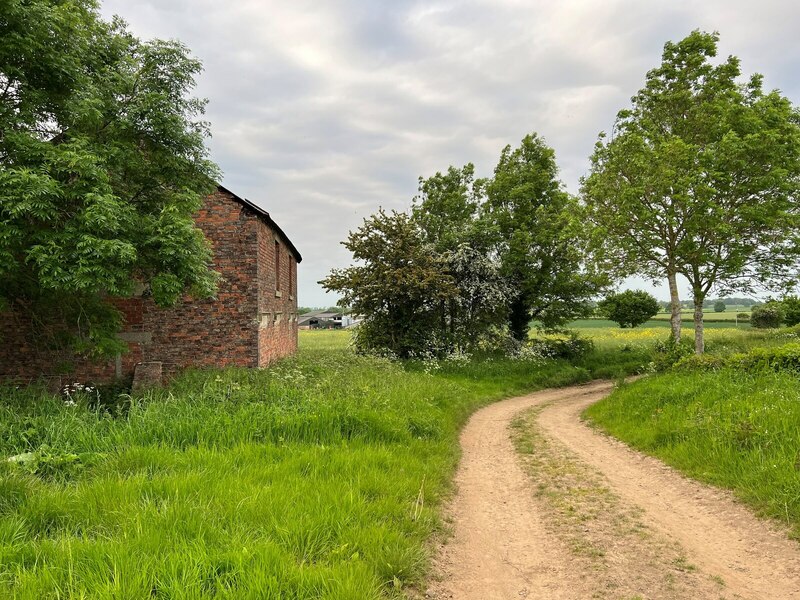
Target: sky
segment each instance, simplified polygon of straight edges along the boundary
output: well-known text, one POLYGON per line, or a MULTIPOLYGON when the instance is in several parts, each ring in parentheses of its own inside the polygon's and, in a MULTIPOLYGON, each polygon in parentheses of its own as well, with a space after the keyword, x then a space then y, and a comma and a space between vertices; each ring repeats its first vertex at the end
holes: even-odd
MULTIPOLYGON (((472 1, 268 0, 104 0, 103 16, 120 15, 137 37, 181 39, 205 65, 195 93, 209 100, 206 118, 211 124, 210 154, 223 170, 223 185, 268 210, 304 257, 297 271, 300 306, 328 306, 336 301, 317 284, 331 269, 350 265, 351 255, 339 242, 379 208, 405 210, 416 193, 419 179, 472 161, 478 176, 490 176, 504 145, 516 145, 527 133, 538 132, 554 150, 566 190, 577 193, 599 131, 610 130, 616 114, 643 85, 646 72, 659 64, 664 42, 679 40, 695 29, 720 32, 720 56, 737 55, 745 75, 763 73, 766 87, 779 89, 795 104, 800 103, 800 80, 798 76, 800 3, 784 0, 602 0, 476 0, 472 1)), ((647 289, 666 300, 667 290, 633 278, 622 287, 647 289)))

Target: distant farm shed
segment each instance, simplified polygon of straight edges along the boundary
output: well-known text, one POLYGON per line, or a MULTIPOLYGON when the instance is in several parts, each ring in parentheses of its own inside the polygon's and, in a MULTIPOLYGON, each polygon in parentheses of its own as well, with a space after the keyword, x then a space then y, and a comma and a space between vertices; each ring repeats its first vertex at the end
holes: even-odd
POLYGON ((216 298, 204 300, 186 298, 173 308, 159 308, 146 293, 136 297, 114 300, 124 314, 124 326, 120 336, 129 346, 130 351, 107 363, 96 363, 62 354, 57 355, 36 343, 31 333, 31 324, 14 311, 1 314, 0 378, 27 381, 56 377, 67 369, 72 380, 103 382, 131 375, 139 363, 160 363, 166 376, 188 367, 262 367, 281 357, 295 353, 297 346, 297 265, 303 259, 291 241, 266 211, 219 185, 205 200, 194 220, 211 244, 214 258, 213 268, 222 275, 216 298))
POLYGON ((319 310, 301 314, 298 318, 298 323, 299 329, 332 329, 349 328, 358 324, 360 320, 352 315, 346 314, 343 312, 335 312, 323 310, 319 310))

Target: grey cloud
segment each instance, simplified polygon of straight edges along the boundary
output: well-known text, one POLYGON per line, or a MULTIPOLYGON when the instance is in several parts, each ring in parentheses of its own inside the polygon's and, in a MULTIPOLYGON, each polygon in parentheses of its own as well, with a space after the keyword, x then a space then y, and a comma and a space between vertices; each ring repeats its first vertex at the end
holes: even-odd
POLYGON ((119 12, 139 37, 173 37, 183 40, 204 63, 206 69, 199 82, 197 93, 210 99, 207 117, 212 124, 211 154, 225 171, 225 185, 267 208, 303 252, 299 290, 301 304, 320 305, 331 302, 315 283, 332 268, 349 265, 350 257, 339 241, 378 207, 406 209, 417 189, 417 177, 473 161, 479 175, 490 175, 502 147, 536 130, 555 148, 566 188, 576 192, 598 132, 610 129, 616 113, 642 85, 647 70, 658 64, 664 41, 679 39, 695 28, 721 31, 721 53, 741 56, 744 73, 762 72, 769 87, 778 87, 796 102, 800 91, 795 75, 800 47, 795 41, 800 5, 781 1, 611 0, 601 3, 588 0, 507 0, 359 1, 165 0, 132 3, 121 0, 106 0, 102 11, 108 16, 119 12))

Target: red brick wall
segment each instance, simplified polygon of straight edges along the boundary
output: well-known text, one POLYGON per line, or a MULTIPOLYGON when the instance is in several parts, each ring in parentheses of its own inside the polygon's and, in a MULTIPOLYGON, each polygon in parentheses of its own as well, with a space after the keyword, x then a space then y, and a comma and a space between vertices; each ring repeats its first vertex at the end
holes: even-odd
MULTIPOLYGON (((41 378, 64 374, 63 382, 109 381, 115 377, 117 365, 115 360, 100 362, 77 359, 68 352, 56 352, 48 349, 46 342, 26 318, 15 312, 0 314, 0 380, 13 380, 27 383, 41 378)), ((130 345, 130 351, 120 356, 120 366, 123 374, 133 373, 135 364, 144 360, 141 345, 130 345)))
MULTIPOLYGON (((297 349, 296 298, 296 268, 290 269, 289 252, 285 244, 264 221, 225 192, 218 190, 207 198, 195 219, 211 244, 214 255, 214 267, 222 276, 216 298, 207 300, 186 299, 176 307, 161 309, 149 298, 120 299, 115 301, 127 321, 122 335, 132 350, 121 357, 122 374, 129 375, 138 361, 162 361, 168 376, 186 366, 212 367, 231 366, 253 367, 266 365, 276 358, 292 353, 297 349), (275 269, 274 264, 276 238, 281 256, 280 294, 276 295, 275 269)), ((73 379, 80 381, 101 381, 114 379, 117 361, 99 364, 64 356, 57 357, 32 343, 30 325, 11 313, 0 317, 0 378, 29 380, 59 372, 67 362, 73 365, 73 379)))
POLYGON ((279 358, 296 352, 298 331, 297 326, 296 260, 282 239, 264 223, 260 222, 258 232, 258 309, 259 320, 258 366, 265 366, 279 358), (276 250, 279 256, 280 283, 276 279, 276 271, 275 266, 276 250))

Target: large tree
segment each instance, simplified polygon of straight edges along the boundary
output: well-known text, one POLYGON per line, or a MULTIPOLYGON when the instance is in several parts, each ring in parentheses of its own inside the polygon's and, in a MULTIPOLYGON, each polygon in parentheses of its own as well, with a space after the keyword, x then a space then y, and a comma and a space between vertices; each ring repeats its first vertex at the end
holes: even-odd
POLYGON ((648 73, 645 87, 634 96, 631 108, 619 112, 611 139, 601 134, 593 155, 590 175, 583 182, 583 199, 606 258, 622 271, 642 273, 655 279, 666 276, 671 294, 673 338, 680 338, 680 307, 677 284, 679 273, 688 279, 693 295, 696 352, 703 353, 703 303, 711 290, 751 292, 755 286, 779 287, 788 280, 795 265, 798 218, 797 194, 800 171, 800 132, 797 114, 787 99, 775 91, 764 93, 759 74, 740 84, 741 66, 736 56, 714 65, 719 36, 695 31, 679 43, 666 43, 661 65, 648 73))
POLYGON ((517 340, 527 340, 530 320, 535 319, 548 328, 560 326, 573 319, 591 313, 590 299, 603 291, 606 283, 605 278, 588 269, 585 239, 580 235, 581 225, 575 221, 579 212, 576 200, 564 190, 559 180, 554 151, 536 134, 525 136, 518 148, 505 147, 491 179, 487 185, 487 198, 484 214, 484 225, 493 240, 493 247, 502 262, 503 270, 513 289, 509 310, 509 327, 517 340))
POLYGON ((117 351, 122 347, 114 340, 119 317, 106 300, 131 294, 135 286, 146 286, 160 305, 174 304, 185 291, 206 297, 215 291, 215 274, 209 269, 210 251, 202 234, 191 219, 218 174, 204 146, 208 126, 200 119, 205 103, 190 96, 200 65, 180 43, 160 41, 142 42, 127 32, 123 21, 104 22, 93 0, 1 0, 0 7, 0 302, 26 315, 45 330, 71 335, 54 337, 103 355, 117 351))
POLYGON ((495 254, 491 252, 489 235, 480 218, 484 199, 485 180, 474 178, 474 165, 468 164, 461 168, 451 167, 444 173, 438 172, 432 176, 419 180, 419 194, 413 199, 412 218, 418 225, 423 238, 441 258, 441 264, 456 286, 458 293, 446 301, 441 299, 439 307, 441 335, 450 348, 469 348, 495 333, 505 324, 507 299, 511 289, 502 274, 500 262, 495 254))

